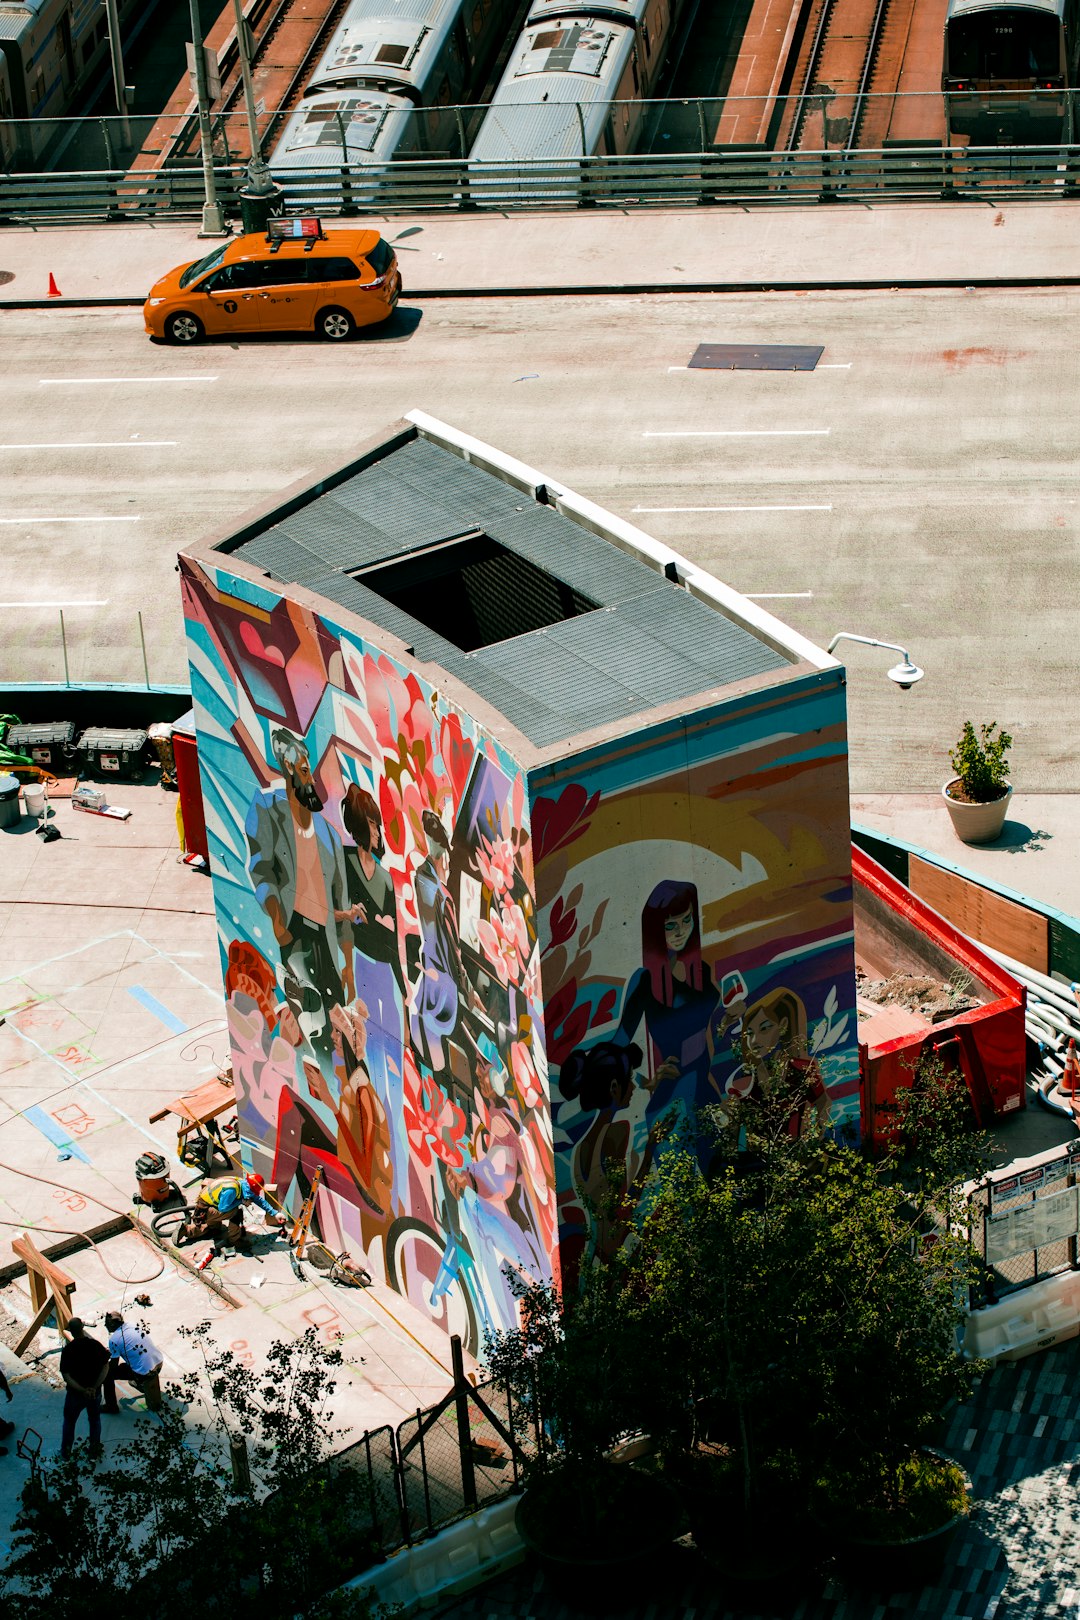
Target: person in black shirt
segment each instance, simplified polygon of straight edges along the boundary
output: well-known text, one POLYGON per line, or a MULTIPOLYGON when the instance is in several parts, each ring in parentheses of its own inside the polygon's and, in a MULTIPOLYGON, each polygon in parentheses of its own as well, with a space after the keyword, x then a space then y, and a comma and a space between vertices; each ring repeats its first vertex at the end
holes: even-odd
POLYGON ((91 1455, 99 1455, 101 1451, 101 1391, 111 1365, 109 1352, 105 1346, 85 1333, 82 1320, 72 1317, 66 1330, 70 1337, 61 1354, 59 1368, 66 1387, 61 1446, 61 1457, 70 1457, 78 1415, 85 1410, 88 1416, 91 1455))
MULTIPOLYGON (((0 1368, 0 1392, 5 1395, 9 1404, 13 1399, 13 1395, 5 1375, 0 1368)), ((14 1432, 15 1424, 7 1419, 0 1419, 0 1439, 5 1438, 14 1432)), ((0 1455, 7 1455, 8 1448, 0 1445, 0 1455)))

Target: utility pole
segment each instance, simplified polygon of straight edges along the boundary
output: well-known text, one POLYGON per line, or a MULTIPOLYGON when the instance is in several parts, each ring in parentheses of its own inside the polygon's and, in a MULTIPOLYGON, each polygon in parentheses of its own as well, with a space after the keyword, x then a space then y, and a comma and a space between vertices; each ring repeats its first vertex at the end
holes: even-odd
POLYGON ((262 157, 252 76, 249 29, 243 12, 242 0, 233 0, 236 23, 237 46, 240 64, 251 155, 247 168, 246 183, 239 194, 244 230, 250 232, 264 229, 268 218, 278 211, 282 192, 272 179, 269 169, 262 157))
POLYGON ((218 202, 214 169, 205 56, 199 16, 198 0, 189 0, 204 182, 204 198, 201 236, 221 236, 231 234, 225 223, 222 210, 218 202))
POLYGON ((249 31, 243 11, 242 0, 234 0, 237 42, 250 144, 251 156, 248 166, 248 185, 253 192, 264 194, 274 188, 267 165, 262 158, 253 87, 249 31))
POLYGON ((121 138, 124 149, 129 150, 131 146, 131 132, 126 97, 124 69, 119 28, 117 0, 105 0, 112 73, 117 109, 121 119, 121 138))

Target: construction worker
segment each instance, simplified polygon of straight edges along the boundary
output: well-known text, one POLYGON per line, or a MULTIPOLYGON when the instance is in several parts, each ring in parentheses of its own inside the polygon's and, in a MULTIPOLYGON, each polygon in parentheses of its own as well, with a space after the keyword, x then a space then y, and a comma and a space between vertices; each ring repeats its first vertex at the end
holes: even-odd
POLYGON ((221 1178, 204 1186, 199 1193, 191 1221, 181 1228, 181 1237, 194 1241, 205 1236, 215 1236, 224 1229, 224 1242, 246 1253, 249 1248, 244 1229, 243 1210, 246 1204, 255 1204, 265 1212, 269 1223, 283 1227, 286 1217, 277 1213, 265 1195, 263 1176, 253 1173, 245 1176, 221 1178))
POLYGON ((103 1411, 115 1415, 120 1411, 115 1385, 117 1379, 133 1384, 144 1395, 147 1411, 159 1411, 162 1403, 160 1380, 163 1357, 147 1334, 127 1324, 120 1312, 107 1312, 104 1321, 109 1335, 108 1344, 111 1360, 110 1369, 103 1387, 103 1411))

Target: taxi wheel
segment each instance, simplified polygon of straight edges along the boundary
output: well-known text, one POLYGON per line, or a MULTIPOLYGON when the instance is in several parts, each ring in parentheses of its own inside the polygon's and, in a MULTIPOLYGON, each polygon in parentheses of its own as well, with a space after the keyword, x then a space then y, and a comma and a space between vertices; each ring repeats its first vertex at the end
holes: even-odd
POLYGON ((344 309, 337 307, 330 307, 320 311, 315 323, 318 334, 325 340, 335 342, 346 341, 354 335, 356 330, 356 323, 353 317, 344 309))
POLYGON ((165 324, 165 332, 169 341, 175 344, 190 345, 199 342, 205 335, 204 327, 197 317, 187 311, 181 311, 169 317, 165 324))

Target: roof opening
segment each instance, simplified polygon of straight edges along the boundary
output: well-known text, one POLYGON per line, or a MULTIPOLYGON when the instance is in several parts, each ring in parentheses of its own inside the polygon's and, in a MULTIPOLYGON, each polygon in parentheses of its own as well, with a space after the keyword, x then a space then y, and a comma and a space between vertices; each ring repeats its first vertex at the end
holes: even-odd
POLYGON ((406 558, 353 571, 352 577, 467 653, 597 610, 600 604, 477 529, 467 534, 412 552, 406 558))

